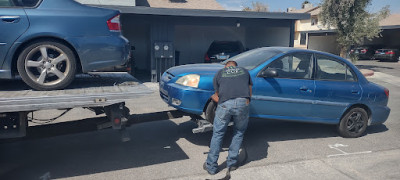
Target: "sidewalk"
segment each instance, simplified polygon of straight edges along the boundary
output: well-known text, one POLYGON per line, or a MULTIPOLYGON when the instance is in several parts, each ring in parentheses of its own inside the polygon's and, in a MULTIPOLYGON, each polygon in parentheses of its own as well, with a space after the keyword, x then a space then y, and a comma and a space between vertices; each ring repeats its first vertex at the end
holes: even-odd
MULTIPOLYGON (((350 179, 400 179, 400 150, 398 149, 392 150, 374 152, 367 154, 351 155, 309 160, 289 162, 277 164, 270 164, 263 166, 256 167, 240 168, 235 171, 231 172, 231 180, 240 180, 247 179, 245 180, 276 179, 294 179, 292 180, 305 179, 309 180, 312 179, 318 180, 323 179, 337 179, 341 180, 350 179)), ((216 179, 222 178, 225 176, 226 170, 225 170, 214 176, 208 175, 202 175, 176 178, 180 180, 189 179, 193 180, 216 179)))

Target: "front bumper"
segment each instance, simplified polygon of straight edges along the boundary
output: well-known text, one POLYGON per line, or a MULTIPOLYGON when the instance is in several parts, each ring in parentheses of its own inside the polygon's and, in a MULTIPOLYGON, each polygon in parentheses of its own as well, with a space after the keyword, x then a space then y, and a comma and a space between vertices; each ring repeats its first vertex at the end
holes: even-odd
POLYGON ((206 104, 214 92, 212 91, 189 87, 184 86, 174 83, 168 83, 164 81, 160 81, 160 95, 163 101, 169 105, 181 111, 193 114, 202 115, 203 111, 206 104))

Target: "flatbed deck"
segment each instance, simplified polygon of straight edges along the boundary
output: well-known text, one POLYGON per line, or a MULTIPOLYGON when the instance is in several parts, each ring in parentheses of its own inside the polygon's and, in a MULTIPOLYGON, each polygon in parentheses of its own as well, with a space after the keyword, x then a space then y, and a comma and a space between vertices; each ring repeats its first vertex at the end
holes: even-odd
POLYGON ((47 109, 63 109, 79 107, 93 107, 106 106, 117 103, 123 102, 128 99, 132 99, 153 93, 149 88, 139 82, 138 80, 127 73, 102 73, 98 72, 89 74, 77 75, 73 83, 64 90, 44 91, 38 91, 32 90, 20 80, 0 80, 0 113, 9 112, 31 111, 47 109))

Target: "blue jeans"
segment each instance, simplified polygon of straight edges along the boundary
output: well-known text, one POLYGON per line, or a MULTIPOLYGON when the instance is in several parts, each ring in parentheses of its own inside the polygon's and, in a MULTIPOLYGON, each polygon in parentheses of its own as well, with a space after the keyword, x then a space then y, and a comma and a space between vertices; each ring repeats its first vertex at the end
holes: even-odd
POLYGON ((227 160, 227 164, 228 168, 237 165, 238 155, 239 157, 239 151, 243 140, 244 134, 247 128, 249 116, 249 106, 246 98, 238 98, 234 99, 231 99, 220 104, 218 106, 216 110, 215 115, 213 126, 213 134, 210 145, 210 150, 206 162, 206 167, 210 173, 216 173, 218 168, 218 163, 217 163, 222 144, 223 139, 228 125, 231 120, 234 122, 233 131, 234 129, 233 136, 229 149, 227 160))

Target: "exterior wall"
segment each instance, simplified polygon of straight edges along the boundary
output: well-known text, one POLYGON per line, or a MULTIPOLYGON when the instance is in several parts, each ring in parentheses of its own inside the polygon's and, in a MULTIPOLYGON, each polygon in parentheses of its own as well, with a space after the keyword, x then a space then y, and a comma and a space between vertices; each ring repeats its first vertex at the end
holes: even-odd
POLYGON ((321 51, 327 52, 338 55, 340 54, 340 49, 339 51, 338 45, 336 41, 336 35, 318 36, 309 35, 308 49, 316 50, 321 51))

